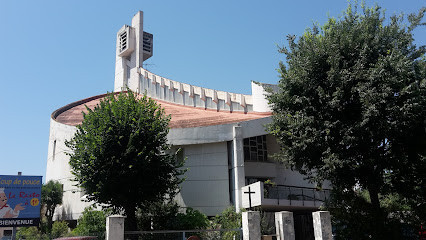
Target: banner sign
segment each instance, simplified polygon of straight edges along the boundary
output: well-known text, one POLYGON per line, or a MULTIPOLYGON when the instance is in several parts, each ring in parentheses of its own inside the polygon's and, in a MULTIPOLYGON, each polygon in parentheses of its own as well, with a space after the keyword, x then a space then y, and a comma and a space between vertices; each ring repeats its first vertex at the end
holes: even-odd
POLYGON ((0 227, 38 226, 40 219, 40 204, 41 198, 42 176, 24 176, 4 175, 0 175, 0 227))

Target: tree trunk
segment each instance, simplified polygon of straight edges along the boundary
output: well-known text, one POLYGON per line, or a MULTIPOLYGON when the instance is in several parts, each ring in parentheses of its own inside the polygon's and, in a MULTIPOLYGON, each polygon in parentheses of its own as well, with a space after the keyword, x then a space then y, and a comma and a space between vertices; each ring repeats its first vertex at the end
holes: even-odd
POLYGON ((52 230, 53 220, 54 210, 55 208, 51 209, 53 208, 47 208, 46 212, 47 222, 48 226, 47 227, 48 233, 50 234, 52 230))
POLYGON ((126 220, 125 229, 129 231, 136 231, 138 230, 137 227, 136 210, 136 206, 129 206, 125 208, 126 216, 126 220))
POLYGON ((377 187, 378 186, 372 185, 368 187, 368 191, 370 196, 371 204, 372 205, 371 214, 374 220, 375 228, 373 239, 378 239, 376 240, 384 239, 388 239, 386 238, 385 225, 385 219, 383 210, 380 205, 379 194, 377 187))

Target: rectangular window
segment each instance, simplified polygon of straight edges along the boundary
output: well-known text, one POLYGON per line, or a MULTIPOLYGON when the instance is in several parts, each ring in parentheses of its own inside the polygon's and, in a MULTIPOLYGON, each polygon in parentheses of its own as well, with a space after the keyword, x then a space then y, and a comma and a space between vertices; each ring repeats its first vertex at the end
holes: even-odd
POLYGON ((119 41, 120 53, 127 49, 128 38, 127 31, 123 31, 119 36, 119 41))
POLYGON ((145 32, 143 32, 143 51, 148 53, 152 53, 153 37, 153 35, 149 33, 145 32))
POLYGON ((246 138, 243 140, 244 152, 244 161, 261 162, 266 162, 267 160, 267 152, 266 135, 261 135, 263 136, 258 136, 254 137, 246 138))

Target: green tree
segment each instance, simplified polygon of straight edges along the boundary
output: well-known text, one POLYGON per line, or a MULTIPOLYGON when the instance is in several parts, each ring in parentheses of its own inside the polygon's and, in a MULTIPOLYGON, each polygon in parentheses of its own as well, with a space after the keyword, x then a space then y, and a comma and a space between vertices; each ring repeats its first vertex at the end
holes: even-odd
POLYGON ((70 165, 78 183, 88 194, 88 199, 112 207, 115 212, 124 211, 127 217, 126 226, 132 230, 136 230, 136 221, 135 210, 145 202, 162 201, 166 195, 174 195, 182 181, 180 177, 184 171, 180 169, 183 163, 176 161, 174 154, 170 154, 169 147, 167 143, 168 125, 170 117, 166 115, 164 109, 153 100, 145 96, 139 96, 129 91, 118 95, 108 94, 93 110, 88 108, 81 125, 77 126, 77 131, 73 138, 65 144, 73 151, 70 155, 70 165))
POLYGON ((42 186, 41 197, 41 203, 45 210, 45 215, 47 219, 47 228, 49 233, 51 233, 53 216, 55 211, 56 206, 62 204, 63 192, 63 188, 62 184, 57 181, 51 180, 42 186))
POLYGON ((274 112, 273 121, 268 130, 276 137, 281 147, 281 153, 277 155, 279 160, 307 175, 311 181, 321 183, 325 180, 330 180, 333 186, 333 201, 329 206, 345 225, 345 232, 352 235, 351 239, 366 239, 367 235, 374 239, 392 239, 399 238, 390 231, 393 223, 410 222, 418 224, 425 223, 426 201, 426 109, 426 81, 425 46, 417 47, 413 41, 413 29, 421 24, 425 9, 421 9, 418 14, 409 14, 407 23, 404 16, 393 16, 387 20, 378 6, 371 8, 361 6, 362 11, 358 11, 358 6, 350 5, 340 19, 329 18, 325 25, 307 29, 302 37, 288 36, 288 47, 283 47, 279 50, 286 55, 287 64, 280 63, 279 71, 281 75, 278 92, 270 94, 269 100, 274 112))

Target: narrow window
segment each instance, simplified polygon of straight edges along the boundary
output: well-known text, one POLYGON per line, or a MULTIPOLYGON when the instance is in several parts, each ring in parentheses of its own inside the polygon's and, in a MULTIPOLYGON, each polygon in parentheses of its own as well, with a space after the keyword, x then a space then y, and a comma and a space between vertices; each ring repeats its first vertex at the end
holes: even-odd
POLYGON ((127 80, 129 80, 131 75, 131 70, 129 66, 126 66, 127 70, 126 68, 127 72, 126 70, 127 77, 127 80))
POLYGON ((56 140, 54 140, 53 145, 53 152, 52 161, 56 160, 55 159, 56 151, 56 140))

